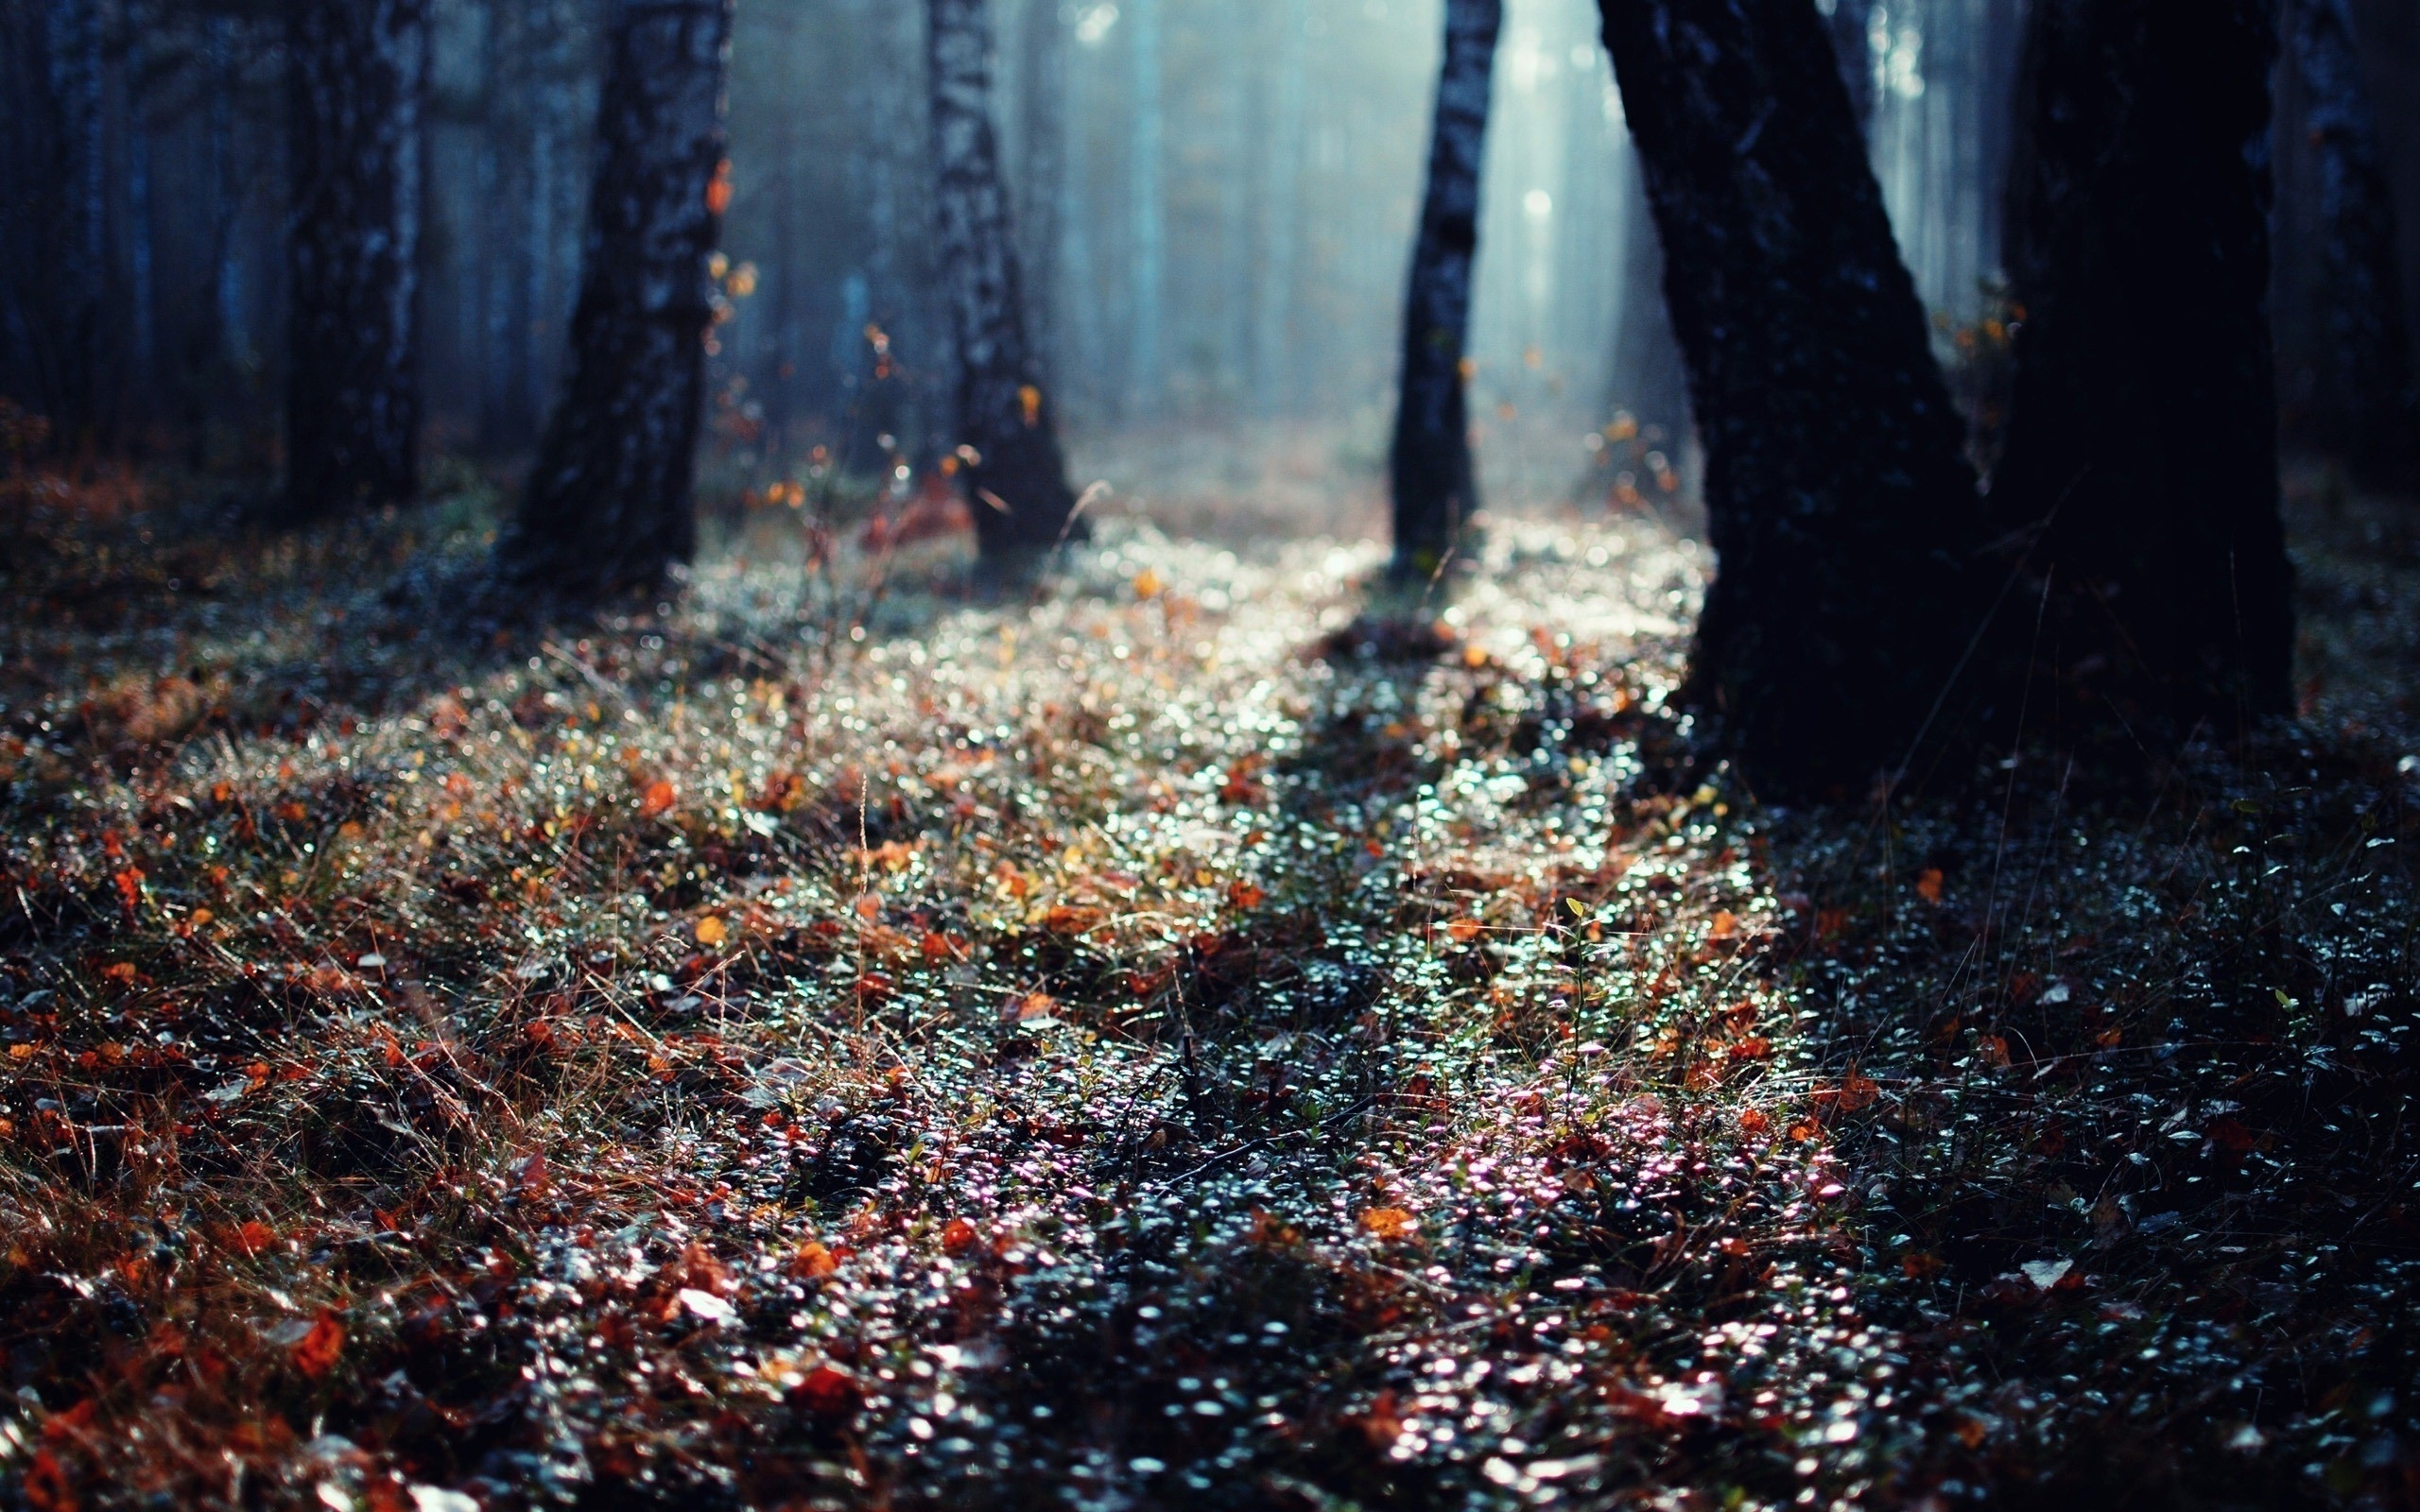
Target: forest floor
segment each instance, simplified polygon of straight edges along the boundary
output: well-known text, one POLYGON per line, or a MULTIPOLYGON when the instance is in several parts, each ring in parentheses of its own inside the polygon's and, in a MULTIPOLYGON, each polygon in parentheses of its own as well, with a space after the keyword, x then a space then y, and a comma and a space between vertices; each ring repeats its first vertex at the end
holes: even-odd
POLYGON ((946 552, 804 572, 773 525, 700 569, 678 605, 544 628, 466 613, 488 518, 473 500, 291 537, 233 539, 199 507, 117 510, 43 492, 0 527, 0 1503, 32 1507, 1006 1506, 1295 1508, 2420 1504, 2420 531, 2388 506, 2301 500, 2308 716, 2300 731, 2119 780, 2039 742, 1896 807, 1774 810, 1740 787, 1669 706, 1706 555, 1646 522, 1508 525, 1425 630, 1356 632, 1373 547, 1307 541, 1232 551, 1112 521, 1046 592, 1001 605, 959 593, 946 552))

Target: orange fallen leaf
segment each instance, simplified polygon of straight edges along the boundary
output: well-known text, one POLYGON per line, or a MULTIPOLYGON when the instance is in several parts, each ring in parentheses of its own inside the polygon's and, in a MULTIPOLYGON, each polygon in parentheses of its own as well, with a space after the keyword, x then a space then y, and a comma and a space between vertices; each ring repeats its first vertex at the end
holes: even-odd
POLYGON ((327 1374, 338 1362, 346 1336, 345 1330, 333 1312, 323 1311, 308 1332, 291 1349, 291 1360, 306 1377, 316 1380, 327 1374))
POLYGON ((1916 884, 1916 891, 1923 900, 1929 903, 1937 904, 1942 901, 1945 876, 1941 868, 1927 868, 1920 875, 1916 884))
POLYGON ((838 1261, 829 1248, 820 1241, 810 1240, 800 1246, 792 1256, 789 1268, 794 1275, 805 1279, 818 1279, 834 1274, 838 1268, 838 1261))
POLYGON ((1359 1223, 1363 1229, 1383 1240, 1392 1240, 1411 1237, 1417 1234, 1419 1226, 1416 1216, 1404 1209, 1380 1207, 1367 1210, 1360 1214, 1359 1223))
POLYGON ((656 817, 669 811, 677 800, 677 791, 673 783, 667 780, 659 780, 646 786, 642 796, 641 812, 643 817, 656 817))
POLYGON ((698 943, 710 947, 719 946, 728 938, 728 927, 723 919, 717 916, 710 915, 698 919, 694 932, 698 943))
POLYGON ((255 1219, 245 1221, 231 1237, 230 1245, 238 1254, 249 1257, 263 1253, 277 1242, 277 1232, 265 1223, 255 1219))
POLYGON ((854 1416, 862 1404, 863 1393, 851 1376, 830 1366, 820 1366, 786 1394, 790 1404, 819 1418, 835 1421, 854 1416))

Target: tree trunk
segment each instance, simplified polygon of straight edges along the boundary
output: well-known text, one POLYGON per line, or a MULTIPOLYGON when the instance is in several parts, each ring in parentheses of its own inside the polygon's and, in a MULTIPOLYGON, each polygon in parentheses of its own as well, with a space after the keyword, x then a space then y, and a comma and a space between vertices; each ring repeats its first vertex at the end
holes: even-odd
POLYGON ((2414 455, 2414 398, 2393 206, 2346 0, 2287 0, 2290 53, 2306 101, 2304 124, 2315 162, 2322 348, 2311 395, 2310 436, 2322 446, 2343 453, 2363 471, 2381 473, 2410 463, 2414 455))
POLYGON ((1308 99, 1307 0, 1273 0, 1274 26, 1278 28, 1273 100, 1265 137, 1265 189, 1262 197, 1261 249, 1253 313, 1253 387, 1256 410, 1266 418, 1284 414, 1296 399, 1293 327, 1296 255, 1301 231, 1300 189, 1308 99))
POLYGON ((939 258, 950 313, 958 366, 956 405, 959 439, 975 453, 964 472, 983 561, 994 570, 1016 567, 1060 543, 1072 527, 1073 500, 1055 430, 1053 408, 1027 344, 1021 276, 989 109, 992 36, 987 0, 929 0, 928 47, 933 152, 937 167, 936 225, 939 258))
POLYGON ((500 549, 506 576, 583 595, 651 588, 694 550, 693 467, 704 400, 704 344, 713 318, 707 266, 729 196, 723 114, 733 0, 614 0, 608 22, 608 64, 598 110, 596 169, 562 397, 549 422, 517 522, 500 549))
POLYGON ((1394 538, 1393 571, 1399 576, 1424 579, 1439 570, 1479 506, 1469 440, 1464 360, 1477 249, 1480 172, 1495 49, 1502 22, 1502 0, 1448 0, 1426 194, 1410 270, 1404 332, 1400 400, 1389 462, 1394 538))
POLYGON ((100 17, 95 0, 9 0, 0 12, 0 84, 7 126, 0 139, 0 385, 50 421, 50 445, 62 450, 86 450, 104 441, 105 330, 108 303, 100 17))
POLYGON ((1024 60, 1018 106, 1022 127, 1022 188, 1016 203, 1027 266, 1034 270, 1024 290, 1034 369, 1055 380, 1066 366, 1060 341, 1057 274, 1062 263, 1061 232, 1062 181, 1066 175, 1069 132, 1067 30, 1058 6, 1050 0, 1032 0, 1024 15, 1024 60))
POLYGON ((420 422, 415 321, 422 217, 422 112, 429 60, 429 0, 294 0, 288 17, 289 154, 293 177, 288 244, 290 296, 286 497, 289 515, 305 519, 357 503, 384 503, 409 497, 416 490, 416 444, 420 422))
POLYGON ((2273 360, 2265 301, 2269 270, 2267 130, 2274 26, 2268 0, 2035 0, 2019 97, 2024 121, 2011 183, 2009 264, 2024 317, 2015 346, 2010 432, 1991 498, 1997 525, 2033 536, 2028 565, 2066 589, 2056 641, 2074 686, 2177 718, 2228 726, 2290 710, 2291 580, 2279 521, 2273 360))
POLYGON ((1705 504, 1720 565, 1697 632, 1691 695, 1714 713, 1753 777, 1775 789, 1830 790, 1901 764, 1946 683, 1971 621, 1965 564, 1978 511, 1960 423, 1931 353, 1925 317, 1896 248, 1845 87, 1814 6, 1796 0, 1599 0, 1606 31, 1663 247, 1668 306, 1689 372, 1691 406, 1706 453, 1705 504))
POLYGON ((1156 412, 1162 389, 1167 204, 1164 174, 1165 127, 1161 0, 1127 0, 1128 26, 1132 55, 1132 136, 1129 143, 1130 279, 1132 302, 1126 404, 1131 413, 1147 416, 1156 412))

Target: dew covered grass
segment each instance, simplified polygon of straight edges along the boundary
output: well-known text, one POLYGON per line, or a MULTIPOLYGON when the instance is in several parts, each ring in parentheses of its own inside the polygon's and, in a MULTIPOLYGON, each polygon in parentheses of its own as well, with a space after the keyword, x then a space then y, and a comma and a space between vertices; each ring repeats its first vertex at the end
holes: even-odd
POLYGON ((1319 1507, 2408 1504, 2420 1498, 2412 1035, 2420 995, 2411 868, 2420 562, 2406 516, 2338 501, 2303 511, 2309 718, 2258 747, 2103 771, 2044 732, 1919 799, 1782 812, 1757 802, 1670 705, 1707 557, 1650 523, 1501 526, 1480 570, 1405 620, 1365 617, 1375 548, 1314 541, 1229 550, 1116 521, 1030 597, 970 597, 943 547, 805 571, 765 532, 700 569, 678 603, 557 625, 498 617, 467 592, 485 524, 475 502, 294 538, 225 541, 200 515, 28 513, 0 576, 0 1499, 28 1506, 1319 1507))

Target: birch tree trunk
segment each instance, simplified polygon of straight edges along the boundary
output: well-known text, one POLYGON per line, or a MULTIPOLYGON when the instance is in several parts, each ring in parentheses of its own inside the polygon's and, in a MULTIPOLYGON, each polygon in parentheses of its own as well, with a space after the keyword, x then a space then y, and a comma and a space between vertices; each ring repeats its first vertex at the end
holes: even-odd
POLYGON ((287 245, 290 292, 286 507, 295 519, 324 515, 348 506, 407 499, 417 487, 416 446, 421 419, 415 327, 423 193, 422 119, 429 60, 429 0, 295 0, 287 17, 289 162, 293 177, 287 245))
POLYGON ((1663 248, 1668 309, 1688 369, 1692 413, 1706 451, 1705 504, 1720 565, 1697 633, 1690 695, 1716 716, 1753 778, 1773 789, 1824 791, 1852 785, 1901 765, 1947 679, 1971 621, 1964 565, 1979 513, 1959 421, 1932 355, 1924 314, 1898 253, 1846 88, 1814 5, 1799 0, 1600 0, 1600 9, 1663 248))
POLYGON ((2052 600, 2062 684, 2189 726, 2208 720, 2226 728, 2290 710, 2291 587, 2278 508, 2275 388, 2266 298, 2270 268, 2267 141, 2275 21, 2267 0, 2035 0, 2020 96, 2024 122, 2011 182, 2009 266, 2025 318, 2015 343, 2010 431, 1991 497, 1997 526, 2033 537, 2029 566, 2069 592, 2052 600))
POLYGON ((2346 454, 2361 470, 2376 472, 2409 464, 2414 458, 2414 396, 2391 189, 2381 163, 2376 125, 2362 80, 2352 20, 2344 0, 2287 0, 2290 53, 2306 99, 2304 121, 2316 166, 2320 322, 2324 344, 2312 394, 2311 435, 2321 444, 2346 454))
POLYGON ((963 472, 984 563, 994 570, 1018 567, 1060 543, 1072 526, 1073 495, 1067 484, 1051 404, 1027 342, 1021 276, 989 109, 992 36, 987 0, 929 0, 928 35, 932 143, 938 177, 935 204, 938 250, 958 362, 956 405, 959 440, 976 455, 963 472))
POLYGON ((598 109, 596 169, 562 396, 548 424, 517 521, 499 549, 504 576, 579 595, 653 588, 695 549, 693 468, 704 401, 704 344, 713 318, 707 266, 729 196, 723 116, 733 0, 614 0, 608 22, 608 66, 598 109))
POLYGON ((1495 53, 1502 21, 1502 0, 1448 0, 1425 200, 1409 274, 1398 411, 1389 460, 1394 541, 1392 571, 1401 577, 1426 578, 1439 570, 1479 505, 1470 445, 1463 363, 1477 249, 1479 182, 1495 53))

